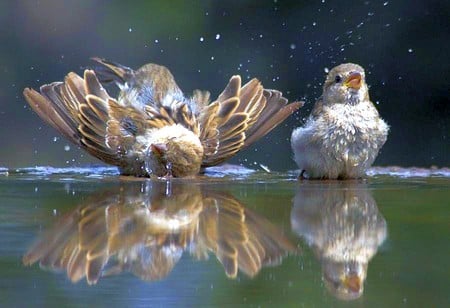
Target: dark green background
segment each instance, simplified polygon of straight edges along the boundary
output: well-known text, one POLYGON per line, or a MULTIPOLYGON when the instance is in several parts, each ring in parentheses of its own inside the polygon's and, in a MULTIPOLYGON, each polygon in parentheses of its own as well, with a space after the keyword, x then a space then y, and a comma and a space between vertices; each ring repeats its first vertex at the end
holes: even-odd
POLYGON ((425 166, 448 166, 450 161, 449 148, 449 129, 450 107, 448 100, 449 90, 449 3, 444 1, 204 1, 4 1, 0 2, 0 156, 0 167, 11 167, 41 165, 64 166, 98 162, 73 147, 65 152, 66 140, 53 138, 60 136, 31 112, 22 96, 22 89, 27 86, 37 88, 42 84, 62 79, 68 71, 80 72, 91 65, 90 57, 99 56, 136 68, 149 61, 169 66, 183 91, 190 93, 194 88, 209 89, 215 96, 222 90, 231 75, 240 74, 247 78, 258 77, 266 87, 280 89, 290 100, 305 99, 307 104, 301 111, 254 147, 241 153, 234 161, 250 166, 256 161, 277 170, 295 169, 288 140, 293 128, 303 123, 316 98, 320 95, 326 68, 349 61, 365 66, 371 96, 385 120, 392 126, 389 138, 376 163, 380 165, 425 166))

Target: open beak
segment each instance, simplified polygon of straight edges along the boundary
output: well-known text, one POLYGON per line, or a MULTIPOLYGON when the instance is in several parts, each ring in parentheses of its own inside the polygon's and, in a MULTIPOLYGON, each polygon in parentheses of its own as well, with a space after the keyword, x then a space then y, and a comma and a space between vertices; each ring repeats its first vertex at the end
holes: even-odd
POLYGON ((356 274, 352 274, 343 278, 343 285, 348 289, 355 293, 359 293, 361 289, 361 279, 356 274))
POLYGON ((343 84, 349 88, 356 89, 356 90, 360 89, 360 88, 362 84, 362 77, 360 73, 354 72, 349 75, 343 84))
POLYGON ((167 145, 162 143, 159 143, 155 144, 151 144, 151 151, 159 156, 162 156, 167 150, 167 145))

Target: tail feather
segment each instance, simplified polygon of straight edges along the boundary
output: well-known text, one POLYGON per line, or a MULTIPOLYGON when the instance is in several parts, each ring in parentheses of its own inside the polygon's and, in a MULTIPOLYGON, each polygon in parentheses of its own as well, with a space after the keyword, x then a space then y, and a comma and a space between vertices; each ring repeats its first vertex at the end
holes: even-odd
POLYGON ((92 60, 102 65, 94 69, 99 81, 103 84, 106 84, 114 82, 121 84, 123 84, 130 78, 134 71, 130 68, 117 63, 111 62, 97 57, 93 57, 92 60))

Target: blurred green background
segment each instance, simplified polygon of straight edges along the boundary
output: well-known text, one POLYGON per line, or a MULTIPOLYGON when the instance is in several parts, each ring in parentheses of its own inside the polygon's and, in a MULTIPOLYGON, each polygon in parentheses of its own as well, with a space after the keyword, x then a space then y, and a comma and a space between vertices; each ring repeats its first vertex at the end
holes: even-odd
POLYGON ((22 96, 23 87, 37 88, 43 84, 62 79, 69 71, 81 72, 92 65, 89 57, 98 56, 136 68, 147 62, 162 64, 170 68, 180 86, 187 94, 197 88, 210 90, 214 96, 220 93, 232 74, 241 74, 245 80, 256 76, 266 87, 280 89, 289 100, 305 99, 305 107, 252 148, 241 153, 232 161, 252 167, 256 161, 276 170, 294 169, 289 142, 292 129, 302 124, 320 93, 326 69, 343 62, 356 62, 365 68, 372 98, 384 119, 391 125, 390 135, 377 161, 376 165, 427 166, 450 166, 450 104, 449 29, 450 3, 446 1, 261 1, 64 1, 53 0, 28 1, 0 1, 0 141, 0 167, 18 167, 40 165, 64 166, 98 163, 60 137, 56 131, 46 125, 30 110, 22 96))

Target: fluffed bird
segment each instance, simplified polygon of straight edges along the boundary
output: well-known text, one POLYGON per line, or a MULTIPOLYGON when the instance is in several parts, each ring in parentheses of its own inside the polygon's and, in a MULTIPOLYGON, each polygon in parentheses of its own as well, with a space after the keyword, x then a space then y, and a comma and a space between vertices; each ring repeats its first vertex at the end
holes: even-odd
POLYGON ((371 166, 387 138, 389 127, 381 117, 369 97, 368 87, 365 80, 365 72, 361 66, 351 63, 346 63, 335 67, 328 72, 323 88, 323 93, 316 103, 304 126, 294 129, 291 138, 291 144, 294 155, 294 159, 301 171, 300 178, 337 179, 359 178, 364 177, 367 169, 371 166))
POLYGON ((30 88, 24 89, 24 96, 34 111, 45 121, 55 128, 68 139, 105 163, 118 166, 121 174, 139 176, 165 176, 182 177, 193 176, 199 173, 203 168, 220 164, 265 135, 283 121, 304 103, 300 102, 289 103, 278 90, 266 90, 256 78, 241 86, 241 76, 233 76, 223 91, 216 100, 210 103, 210 92, 195 90, 192 97, 186 97, 176 83, 173 76, 166 67, 155 64, 147 64, 136 70, 98 58, 92 59, 102 66, 93 70, 85 70, 83 78, 73 72, 69 73, 62 82, 55 82, 40 87, 40 93, 30 88), (121 91, 116 99, 110 96, 102 85, 115 82, 121 91))

